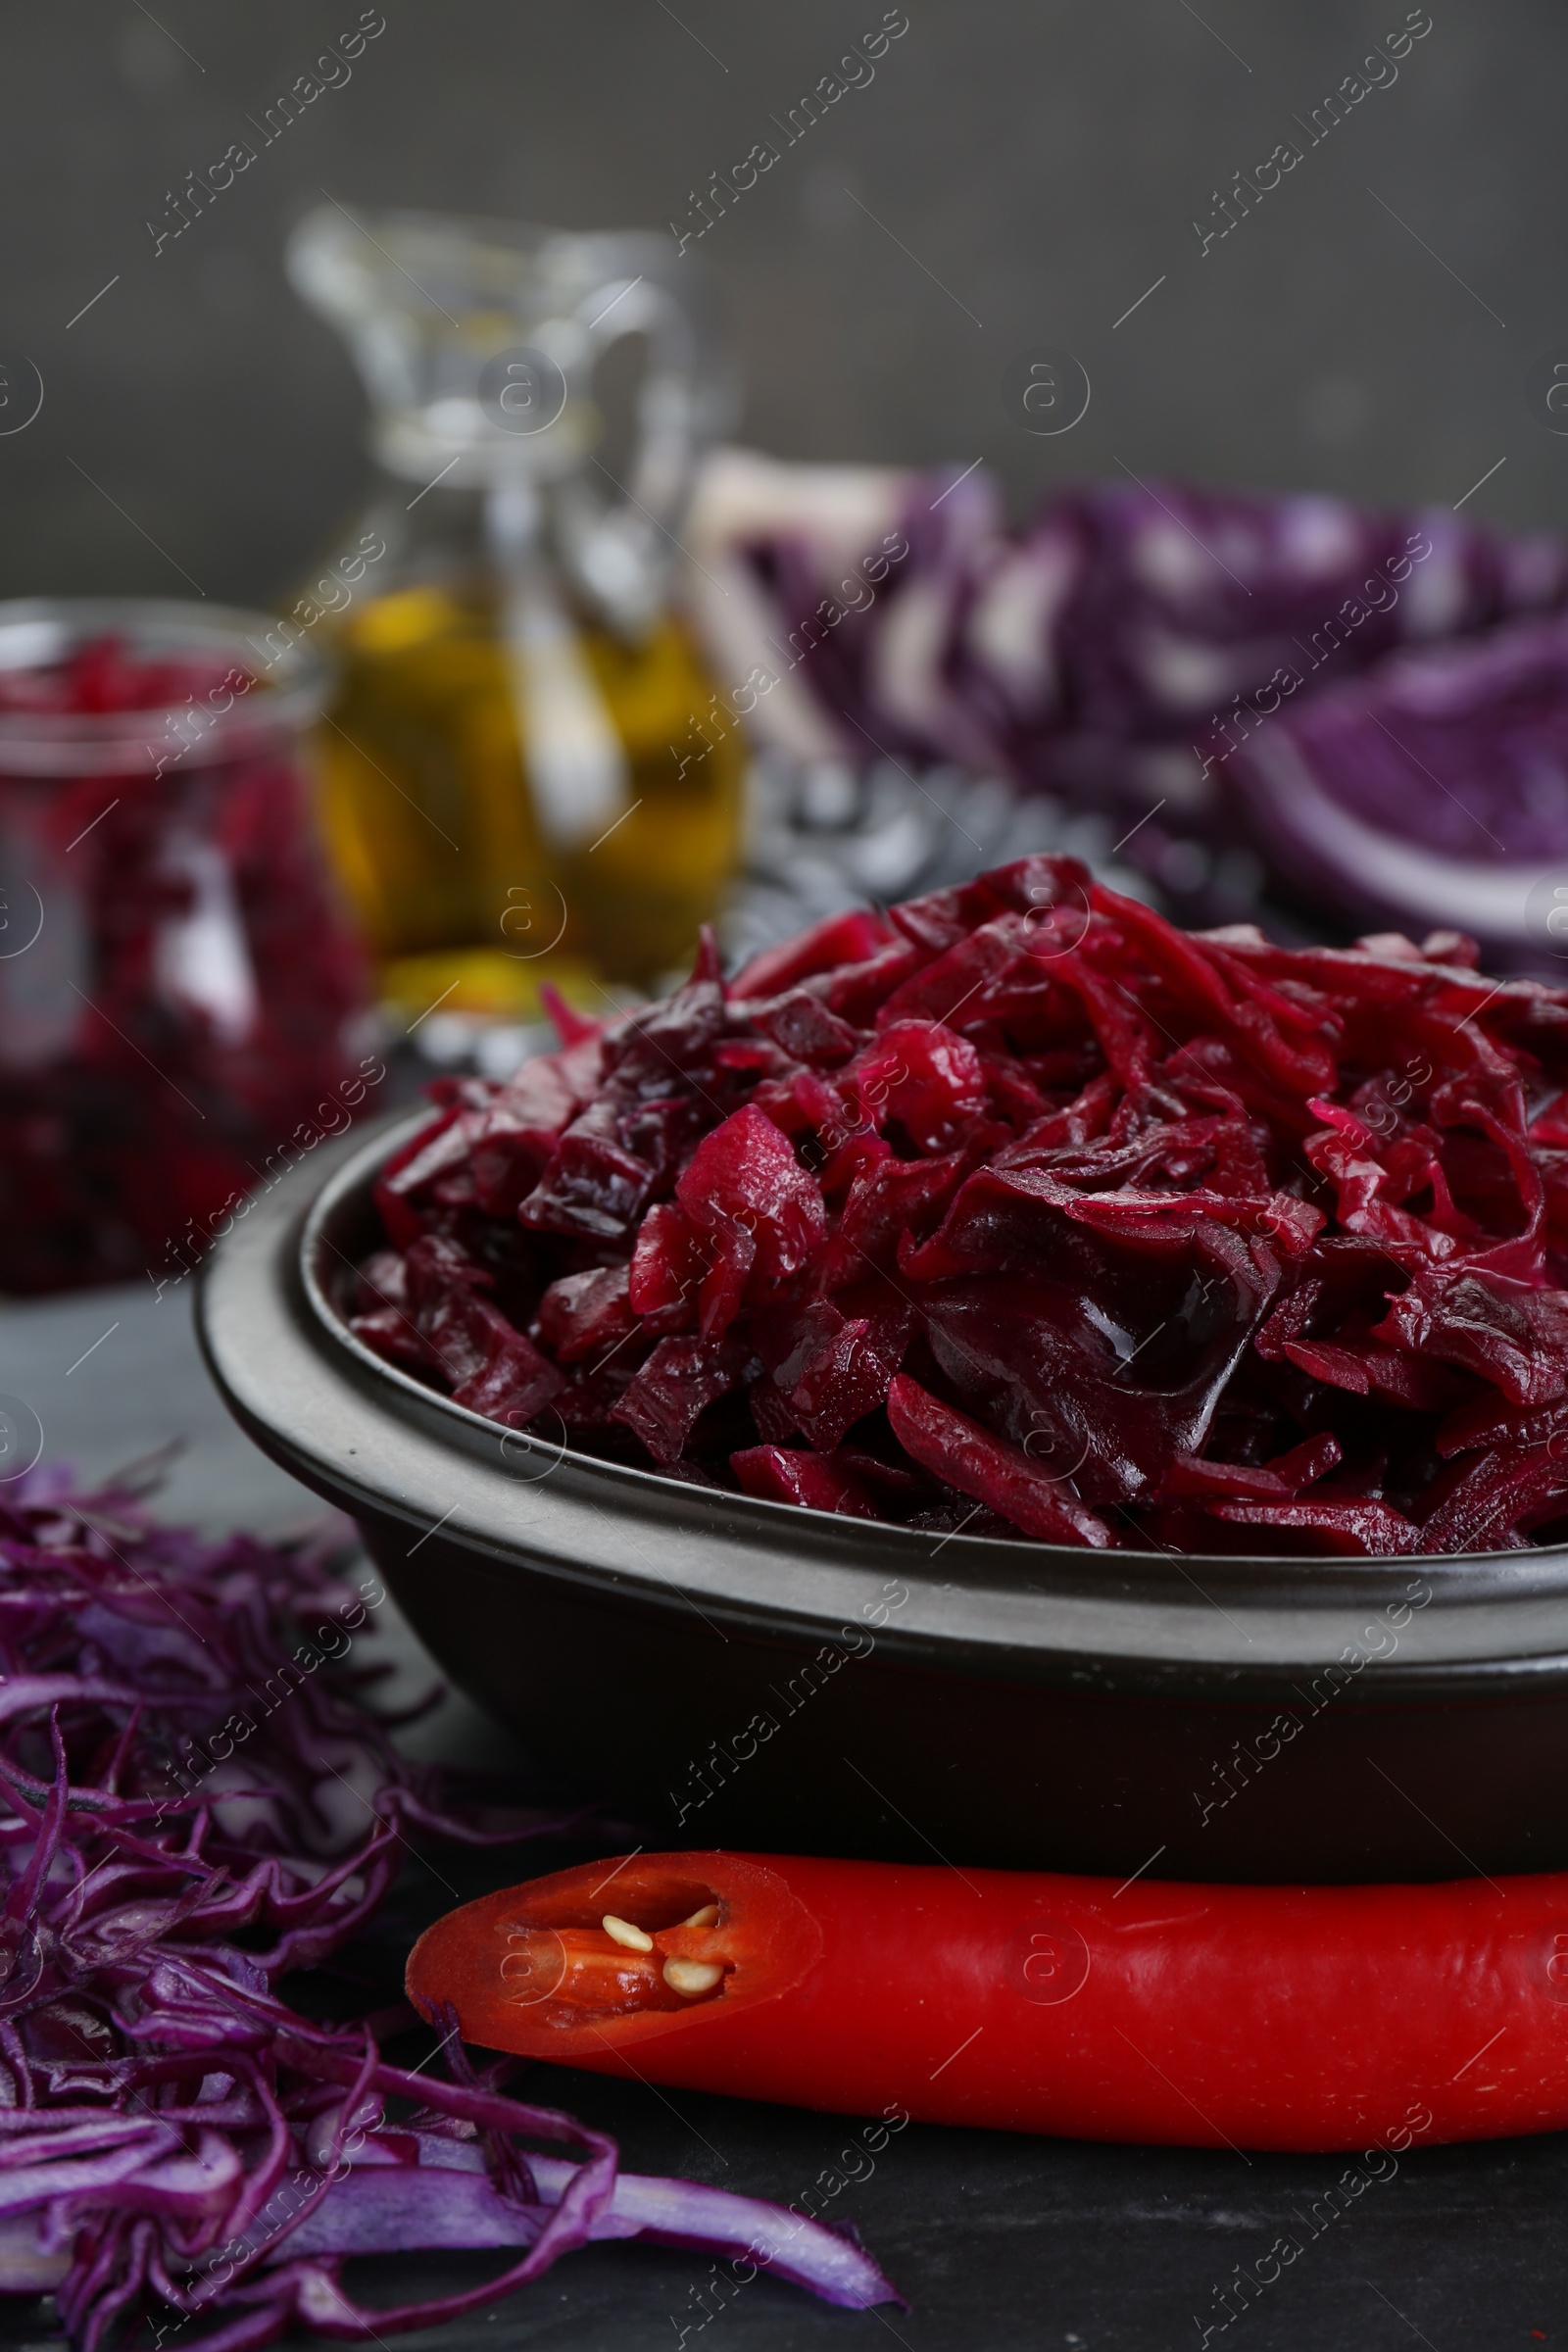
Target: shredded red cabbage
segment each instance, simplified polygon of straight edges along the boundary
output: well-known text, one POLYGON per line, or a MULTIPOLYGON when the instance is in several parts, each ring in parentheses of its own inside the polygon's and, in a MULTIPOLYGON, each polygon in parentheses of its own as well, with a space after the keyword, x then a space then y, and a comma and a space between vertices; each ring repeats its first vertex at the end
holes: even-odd
POLYGON ((368 995, 366 961, 324 870, 308 782, 272 685, 203 651, 164 660, 110 635, 77 646, 58 664, 0 671, 0 895, 6 931, 0 960, 0 1292, 33 1294, 120 1280, 177 1282, 257 1184, 325 1133, 341 1131, 384 1069, 359 1050, 368 995), (96 740, 114 712, 146 718, 96 740))
POLYGON ((397 1873, 405 1831, 480 1838, 440 1809, 433 1781, 403 1764, 379 1721, 353 1700, 356 1668, 325 1679, 379 1596, 373 1578, 346 1582, 319 1546, 203 1542, 152 1524, 128 1493, 76 1497, 57 1479, 36 1475, 0 1511, 0 1761, 5 1894, 0 1916, 0 2291, 52 2291, 74 2343, 92 2352, 121 2319, 163 2309, 158 2341, 200 2320, 203 2352, 270 2344, 296 2321, 327 2336, 370 2340, 469 2311, 541 2275, 559 2255, 593 2238, 645 2236, 767 2268, 852 2309, 897 2296, 850 2239, 772 2206, 687 2182, 621 2175, 614 2142, 561 2114, 506 2095, 507 2060, 478 2079, 449 2036, 450 2081, 387 2064, 376 2037, 416 2022, 402 2007, 349 2027, 322 2025, 293 2010, 276 1989, 287 1971, 322 1961, 369 1919, 397 1873), (517 2248, 505 2276, 423 2303, 387 2309, 356 2303, 340 2275, 347 2256, 422 2247, 517 2248))
POLYGON ((1367 938, 1349 950, 1277 948, 1250 926, 1191 935, 1061 858, 1033 858, 890 911, 844 914, 754 959, 726 989, 710 946, 683 991, 599 1028, 568 1015, 563 1047, 503 1083, 442 1081, 438 1115, 387 1164, 376 1192, 389 1248, 368 1260, 346 1308, 365 1342, 475 1411, 577 1448, 765 1498, 930 1529, 1112 1546, 1381 1553, 1481 1550, 1550 1539, 1568 1505, 1568 991, 1480 976, 1474 944, 1455 933, 1367 938))

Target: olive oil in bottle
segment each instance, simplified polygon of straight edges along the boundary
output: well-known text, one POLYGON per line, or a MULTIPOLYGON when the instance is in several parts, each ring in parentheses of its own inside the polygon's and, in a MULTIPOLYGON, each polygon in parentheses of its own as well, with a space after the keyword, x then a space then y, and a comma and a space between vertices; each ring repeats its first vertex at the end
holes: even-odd
POLYGON ((385 215, 362 228, 335 209, 308 218, 289 250, 293 282, 347 334, 372 397, 371 443, 381 475, 371 516, 388 554, 329 623, 341 683, 319 743, 325 831, 342 878, 381 957, 575 959, 610 981, 647 987, 687 958, 737 859, 743 757, 739 738, 703 718, 721 700, 676 599, 679 528, 696 456, 717 417, 718 373, 690 279, 676 278, 661 238, 581 236, 413 215, 385 215), (607 441, 605 359, 642 361, 624 451, 607 441))

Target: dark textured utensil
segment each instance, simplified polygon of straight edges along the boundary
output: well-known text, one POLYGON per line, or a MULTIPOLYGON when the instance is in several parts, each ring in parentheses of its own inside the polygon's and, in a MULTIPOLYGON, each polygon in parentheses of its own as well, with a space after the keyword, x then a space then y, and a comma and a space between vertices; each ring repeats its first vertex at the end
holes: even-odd
POLYGON ((1498 1873, 1568 1865, 1568 1552, 1540 1550, 1412 1560, 1250 1558, 1100 1552, 885 1527, 712 1492, 503 1430, 387 1365, 352 1337, 338 1309, 352 1266, 379 1239, 369 1194, 376 1166, 415 1124, 409 1121, 325 1151, 256 1202, 209 1262, 196 1311, 205 1357, 230 1409, 267 1453, 353 1517, 412 1623, 454 1679, 582 1793, 612 1797, 662 1841, 1182 1878, 1318 1881, 1498 1873))

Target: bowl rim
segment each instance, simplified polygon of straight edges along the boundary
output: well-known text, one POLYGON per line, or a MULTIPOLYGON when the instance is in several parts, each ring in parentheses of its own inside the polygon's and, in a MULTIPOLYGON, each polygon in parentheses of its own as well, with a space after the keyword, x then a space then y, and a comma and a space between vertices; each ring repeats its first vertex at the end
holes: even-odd
POLYGON ((897 1660, 992 1677, 1159 1695, 1194 1688, 1238 1698, 1299 1692, 1300 1678, 1334 1668, 1358 1700, 1568 1683, 1568 1549, 1385 1558, 1102 1552, 1036 1542, 905 1529, 700 1487, 529 1438, 457 1404, 376 1355, 349 1331, 320 1279, 334 1225, 368 1224, 370 1185, 381 1164, 430 1117, 422 1107, 364 1124, 259 1195, 202 1270, 196 1320, 207 1363, 232 1411, 272 1457, 355 1515, 421 1530, 410 1555, 432 1538, 495 1574, 539 1573, 660 1615, 690 1608, 714 1633, 809 1644, 876 1625, 875 1642, 897 1660))

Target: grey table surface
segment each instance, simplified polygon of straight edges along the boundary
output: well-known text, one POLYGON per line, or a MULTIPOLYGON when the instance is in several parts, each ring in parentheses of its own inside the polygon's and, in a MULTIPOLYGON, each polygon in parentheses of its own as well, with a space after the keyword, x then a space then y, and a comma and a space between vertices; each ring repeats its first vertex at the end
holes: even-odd
MULTIPOLYGON (((700 2256, 631 2244, 584 2250, 498 2308, 415 2340, 455 2352, 571 2346, 574 2352, 670 2352, 700 2340, 706 2352, 903 2344, 907 2352, 1013 2352, 1013 2347, 1146 2352, 1208 2343, 1267 2352, 1423 2346, 1437 2352, 1568 2343, 1568 2135, 1408 2153, 1394 2174, 1334 2200, 1325 2194, 1348 2171, 1346 2159, 1125 2148, 910 2126, 834 2202, 908 2298, 908 2307, 857 2315, 832 2311, 767 2277, 726 2286, 700 2256), (1245 2300, 1225 2287, 1259 2265, 1279 2274, 1245 2300), (1299 2250, 1282 2266, 1267 2259, 1281 2237, 1299 2250)), ((178 1440, 159 1506, 172 1520, 276 1536, 320 1516, 321 1506, 233 1427, 208 1382, 191 1333, 188 1285, 155 1299, 150 1290, 103 1290, 56 1301, 0 1304, 0 1389, 37 1415, 47 1459, 72 1463, 90 1481, 178 1440)), ((568 2109, 618 2137, 628 2169, 677 2174, 788 2203, 864 2167, 854 2121, 684 2092, 678 2097, 542 2065, 522 2078, 520 2094, 568 2109)), ((420 1752, 471 1764, 505 1763, 513 1752, 506 1734, 455 1694, 414 1735, 420 1752)), ((414 1929, 451 1901, 451 1890, 412 1870, 373 1947, 389 1979, 414 1929)), ((361 2289, 376 2301, 437 2292, 466 2257, 384 2257, 361 2289)), ((436 1670, 388 1603, 384 1639, 401 1694, 428 1685, 436 1670)), ((0 2308, 0 2348, 36 2352, 54 2332, 49 2304, 0 2308)), ((470 1860, 460 1873, 464 1895, 482 1890, 470 1860)), ((516 1873, 489 1860, 494 1884, 516 1873)))

